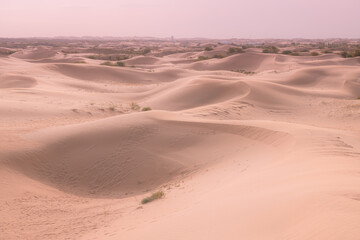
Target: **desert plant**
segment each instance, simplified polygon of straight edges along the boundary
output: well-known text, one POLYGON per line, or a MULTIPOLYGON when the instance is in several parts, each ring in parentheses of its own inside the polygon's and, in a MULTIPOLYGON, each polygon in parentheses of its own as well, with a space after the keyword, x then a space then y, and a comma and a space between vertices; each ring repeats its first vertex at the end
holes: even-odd
POLYGON ((143 106, 142 111, 148 111, 152 110, 151 107, 144 107, 143 106))
POLYGON ((288 55, 292 54, 292 51, 287 50, 283 50, 285 51, 282 51, 282 54, 288 55))
POLYGON ((219 54, 215 54, 215 56, 214 54, 212 58, 219 58, 217 59, 221 58, 224 58, 224 56, 219 54))
POLYGON ((231 46, 228 50, 229 55, 230 54, 243 53, 244 52, 242 48, 232 47, 231 46))
POLYGON ((119 61, 115 63, 108 61, 101 63, 101 65, 112 66, 116 66, 123 67, 126 65, 124 64, 126 63, 122 62, 119 61))
POLYGON ((162 191, 158 191, 154 193, 153 192, 151 196, 147 197, 142 199, 141 204, 146 204, 155 200, 160 199, 165 197, 165 193, 162 191))
POLYGON ((144 49, 143 49, 141 53, 143 54, 141 55, 145 55, 151 52, 151 49, 150 48, 146 48, 144 49))
POLYGON ((210 51, 214 50, 212 47, 208 46, 205 48, 205 51, 210 51))
POLYGON ((230 71, 241 73, 248 75, 252 75, 256 73, 252 71, 240 70, 232 70, 230 71))
POLYGON ((262 52, 265 53, 278 53, 279 51, 279 49, 277 47, 273 46, 266 46, 264 47, 262 52))
POLYGON ((124 62, 118 61, 117 64, 117 66, 124 67, 125 65, 125 63, 124 62))
POLYGON ((208 57, 204 56, 200 56, 195 60, 197 61, 201 61, 211 59, 208 57))
POLYGON ((112 66, 114 65, 109 61, 107 61, 102 63, 101 64, 101 65, 112 66))
POLYGON ((136 111, 140 110, 140 107, 137 103, 133 102, 130 104, 130 107, 131 109, 136 111))
POLYGON ((320 54, 318 52, 314 51, 313 51, 309 54, 312 56, 318 56, 320 54))
POLYGON ((116 109, 116 105, 115 104, 111 104, 108 109, 111 111, 115 111, 116 109))

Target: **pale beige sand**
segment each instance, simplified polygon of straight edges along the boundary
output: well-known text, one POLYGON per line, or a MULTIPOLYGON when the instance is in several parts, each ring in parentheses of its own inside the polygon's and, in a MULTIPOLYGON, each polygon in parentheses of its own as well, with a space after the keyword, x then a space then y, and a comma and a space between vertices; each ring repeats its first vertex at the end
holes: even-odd
POLYGON ((59 49, 40 47, 0 58, 0 239, 127 239, 189 239, 245 239, 249 240, 310 239, 319 240, 360 239, 360 99, 360 58, 344 59, 334 54, 328 54, 316 57, 298 57, 259 53, 251 50, 224 58, 195 62, 189 59, 200 55, 226 53, 225 47, 202 53, 177 53, 162 57, 137 57, 124 61, 129 65, 142 66, 137 68, 101 66, 98 61, 86 60, 87 63, 70 63, 75 56, 64 56, 59 49), (165 198, 146 205, 139 204, 142 198, 159 189, 165 192, 165 198), (130 106, 132 101, 143 107, 149 106, 154 110, 147 112, 140 112, 130 106), (253 71, 257 73, 248 75, 236 70, 253 71))

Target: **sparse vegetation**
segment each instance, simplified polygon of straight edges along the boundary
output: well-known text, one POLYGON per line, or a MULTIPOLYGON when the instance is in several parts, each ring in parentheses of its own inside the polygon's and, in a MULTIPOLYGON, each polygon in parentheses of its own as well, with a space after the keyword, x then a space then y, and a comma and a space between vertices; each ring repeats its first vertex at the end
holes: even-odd
POLYGON ((360 56, 360 49, 355 49, 357 50, 349 51, 343 51, 341 54, 342 57, 347 58, 357 57, 360 56))
POLYGON ((136 103, 134 102, 133 101, 130 105, 131 110, 137 111, 140 110, 140 106, 136 103))
POLYGON ((143 107, 141 111, 151 111, 152 110, 151 107, 143 107))
POLYGON ((314 51, 313 51, 309 54, 312 56, 318 56, 320 54, 318 52, 314 51))
POLYGON ((112 66, 116 66, 123 67, 126 65, 124 64, 126 63, 122 62, 119 61, 115 63, 108 61, 101 63, 101 65, 112 66))
POLYGON ((123 62, 118 61, 116 64, 118 65, 116 66, 124 67, 125 65, 125 63, 123 62))
POLYGON ((289 55, 293 53, 293 52, 288 50, 284 50, 283 52, 282 50, 282 54, 287 55, 289 55))
POLYGON ((230 47, 227 52, 230 54, 243 53, 244 52, 242 48, 232 47, 230 47))
POLYGON ((90 55, 85 57, 87 57, 87 58, 95 60, 101 60, 116 61, 120 61, 124 60, 129 59, 129 56, 125 55, 90 55))
POLYGON ((151 49, 150 48, 146 48, 142 50, 142 55, 145 55, 151 52, 151 49))
POLYGON ((209 57, 203 56, 197 56, 199 57, 195 60, 197 61, 201 61, 211 59, 209 57))
POLYGON ((205 51, 210 51, 214 50, 212 47, 208 46, 205 48, 205 51))
POLYGON ((214 54, 212 58, 216 58, 221 59, 219 58, 224 58, 224 56, 220 54, 215 54, 215 56, 214 54))
POLYGON ((279 51, 280 50, 276 47, 274 46, 265 46, 264 48, 263 46, 263 51, 261 52, 266 53, 278 53, 279 51))
POLYGON ((252 71, 240 70, 232 70, 230 71, 241 73, 248 75, 252 75, 256 73, 252 71))
POLYGON ((215 58, 220 59, 226 57, 220 54, 216 54, 211 57, 204 56, 200 56, 194 61, 202 61, 211 59, 215 58))
POLYGON ((142 199, 141 204, 146 204, 155 200, 160 199, 165 197, 165 193, 162 191, 158 191, 154 193, 150 196, 142 199))

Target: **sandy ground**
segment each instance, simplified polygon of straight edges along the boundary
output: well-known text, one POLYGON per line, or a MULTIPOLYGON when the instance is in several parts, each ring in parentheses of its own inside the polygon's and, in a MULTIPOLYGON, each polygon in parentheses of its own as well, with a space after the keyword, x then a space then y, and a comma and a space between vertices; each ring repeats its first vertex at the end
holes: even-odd
MULTIPOLYGON (((187 57, 200 55, 195 52, 168 55, 163 57, 149 56, 138 56, 124 61, 131 67, 100 66, 100 61, 86 59, 85 63, 74 61, 82 56, 67 56, 56 50, 38 48, 16 53, 7 57, 0 57, 0 239, 8 240, 15 239, 124 239, 129 240, 158 239, 209 239, 285 240, 293 239, 336 240, 340 239, 355 240, 360 238, 360 95, 360 58, 345 59, 335 54, 327 54, 315 57, 265 54, 251 50, 223 58, 195 62, 187 57), (144 205, 140 203, 141 199, 158 190, 165 191, 165 198, 144 205), (152 111, 140 111, 144 107, 151 107, 152 111)), ((220 53, 225 51, 220 47, 213 52, 220 53)))

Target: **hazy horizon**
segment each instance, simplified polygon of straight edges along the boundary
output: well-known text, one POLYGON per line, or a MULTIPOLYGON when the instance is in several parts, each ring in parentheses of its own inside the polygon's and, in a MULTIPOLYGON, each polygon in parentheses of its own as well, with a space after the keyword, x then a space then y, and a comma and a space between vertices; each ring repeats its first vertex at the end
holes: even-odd
POLYGON ((191 1, 187 0, 181 1, 149 0, 127 0, 119 2, 114 0, 88 2, 83 0, 75 1, 51 1, 37 0, 33 1, 17 0, 1 0, 0 5, 2 12, 0 19, 1 37, 25 37, 52 37, 63 36, 80 37, 85 36, 104 37, 108 36, 117 37, 158 37, 162 38, 173 36, 177 38, 247 38, 251 39, 272 38, 306 38, 310 39, 333 38, 360 38, 360 29, 357 25, 360 20, 360 15, 357 11, 360 7, 360 1, 355 0, 333 1, 326 1, 294 0, 290 1, 280 0, 269 1, 261 0, 252 1, 248 0, 242 1, 227 0, 223 1, 207 1, 203 0, 191 1))

